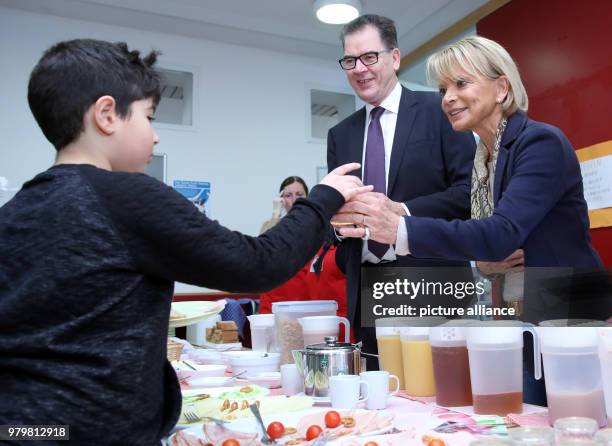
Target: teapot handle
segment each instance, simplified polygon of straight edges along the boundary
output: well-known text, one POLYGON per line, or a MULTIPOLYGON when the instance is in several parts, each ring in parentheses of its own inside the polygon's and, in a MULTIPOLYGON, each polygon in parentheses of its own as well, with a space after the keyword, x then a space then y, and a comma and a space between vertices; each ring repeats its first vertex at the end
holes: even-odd
POLYGON ((343 325, 344 327, 344 332, 345 336, 344 337, 344 342, 346 343, 350 343, 350 323, 347 318, 342 317, 338 317, 339 323, 343 325))
POLYGON ((523 327, 523 331, 527 331, 531 333, 533 339, 534 371, 534 378, 539 381, 542 377, 542 372, 541 349, 540 343, 535 327, 531 324, 523 327))

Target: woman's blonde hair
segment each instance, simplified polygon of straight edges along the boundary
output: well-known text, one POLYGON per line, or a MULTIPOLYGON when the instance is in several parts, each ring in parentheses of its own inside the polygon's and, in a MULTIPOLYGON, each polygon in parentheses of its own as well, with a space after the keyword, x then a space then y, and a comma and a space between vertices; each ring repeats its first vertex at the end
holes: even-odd
POLYGON ((493 80, 505 75, 509 83, 508 93, 501 104, 504 116, 508 116, 519 110, 526 112, 528 108, 528 97, 516 64, 510 55, 501 45, 494 41, 480 36, 470 36, 448 46, 430 56, 427 61, 427 75, 429 82, 437 86, 441 80, 456 79, 456 73, 459 68, 472 75, 477 74, 493 80))

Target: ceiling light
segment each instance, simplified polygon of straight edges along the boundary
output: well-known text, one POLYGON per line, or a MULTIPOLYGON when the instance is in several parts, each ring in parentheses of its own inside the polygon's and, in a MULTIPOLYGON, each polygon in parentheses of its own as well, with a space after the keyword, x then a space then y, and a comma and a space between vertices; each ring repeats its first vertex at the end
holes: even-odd
POLYGON ((315 16, 322 22, 330 24, 342 24, 347 23, 359 16, 361 12, 361 2, 358 0, 315 0, 314 5, 315 16))

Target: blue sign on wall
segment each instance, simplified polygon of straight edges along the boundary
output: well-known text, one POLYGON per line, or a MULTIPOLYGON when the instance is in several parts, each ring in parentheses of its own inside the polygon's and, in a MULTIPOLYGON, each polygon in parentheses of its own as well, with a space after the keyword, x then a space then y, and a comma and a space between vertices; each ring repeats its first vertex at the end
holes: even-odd
POLYGON ((206 213, 209 218, 210 216, 210 209, 207 209, 207 203, 209 203, 211 188, 211 182, 176 180, 174 179, 173 184, 174 189, 194 204, 201 212, 206 213))

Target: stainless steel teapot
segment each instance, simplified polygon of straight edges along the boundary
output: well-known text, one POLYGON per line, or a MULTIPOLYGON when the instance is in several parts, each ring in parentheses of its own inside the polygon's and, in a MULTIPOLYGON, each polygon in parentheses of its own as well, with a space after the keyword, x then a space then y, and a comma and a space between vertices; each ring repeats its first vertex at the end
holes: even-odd
POLYGON ((304 379, 304 393, 309 396, 322 397, 329 397, 329 377, 337 375, 358 375, 361 370, 361 342, 355 344, 339 342, 335 336, 327 336, 324 343, 308 345, 304 350, 292 350, 295 362, 304 379))

